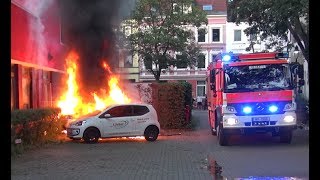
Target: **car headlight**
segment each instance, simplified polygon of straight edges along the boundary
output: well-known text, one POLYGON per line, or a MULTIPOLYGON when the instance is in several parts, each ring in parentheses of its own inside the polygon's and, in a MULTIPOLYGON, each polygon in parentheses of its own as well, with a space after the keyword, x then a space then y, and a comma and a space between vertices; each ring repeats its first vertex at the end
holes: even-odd
POLYGON ((225 120, 228 125, 234 125, 238 123, 238 120, 232 117, 228 118, 225 120))
POLYGON ((294 122, 295 118, 293 116, 289 115, 284 117, 284 121, 288 123, 294 122))
POLYGON ((76 126, 81 126, 87 122, 84 120, 76 122, 73 124, 76 126))

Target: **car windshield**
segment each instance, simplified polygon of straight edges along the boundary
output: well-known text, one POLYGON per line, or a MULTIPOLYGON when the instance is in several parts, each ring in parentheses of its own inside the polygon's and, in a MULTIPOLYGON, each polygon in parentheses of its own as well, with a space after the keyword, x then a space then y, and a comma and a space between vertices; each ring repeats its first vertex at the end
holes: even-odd
POLYGON ((282 64, 270 64, 268 65, 260 65, 238 66, 229 66, 225 67, 225 84, 224 88, 225 92, 238 92, 259 91, 265 91, 263 90, 272 91, 281 90, 292 89, 292 83, 289 69, 288 65, 282 64))
POLYGON ((102 112, 101 110, 96 110, 94 111, 89 113, 81 116, 78 118, 85 118, 95 116, 102 112))

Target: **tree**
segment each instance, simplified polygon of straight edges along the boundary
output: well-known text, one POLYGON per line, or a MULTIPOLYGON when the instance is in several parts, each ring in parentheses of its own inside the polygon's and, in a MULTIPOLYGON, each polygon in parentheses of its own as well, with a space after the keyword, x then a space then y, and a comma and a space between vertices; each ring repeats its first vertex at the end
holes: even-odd
POLYGON ((195 56, 199 54, 200 50, 194 40, 194 34, 190 27, 199 27, 203 24, 207 24, 206 13, 197 7, 193 2, 193 0, 139 0, 132 14, 131 21, 134 20, 134 24, 131 23, 132 28, 134 25, 136 30, 131 33, 129 40, 134 51, 137 52, 140 58, 143 62, 147 70, 153 74, 156 81, 160 81, 161 72, 166 70, 171 65, 176 65, 180 63, 184 63, 191 65, 196 63, 196 58, 195 56), (180 54, 179 58, 173 54, 176 53, 180 54))
MULTIPOLYGON (((233 0, 228 2, 228 22, 234 22, 238 23, 243 22, 248 22, 250 27, 245 30, 246 35, 255 34, 260 34, 261 40, 265 40, 269 38, 272 38, 268 40, 271 42, 270 47, 275 46, 279 47, 279 43, 288 42, 288 32, 290 32, 294 38, 300 49, 305 59, 309 62, 309 0, 233 0)), ((292 46, 291 44, 287 44, 289 50, 292 46)), ((282 44, 281 50, 284 45, 282 44)))

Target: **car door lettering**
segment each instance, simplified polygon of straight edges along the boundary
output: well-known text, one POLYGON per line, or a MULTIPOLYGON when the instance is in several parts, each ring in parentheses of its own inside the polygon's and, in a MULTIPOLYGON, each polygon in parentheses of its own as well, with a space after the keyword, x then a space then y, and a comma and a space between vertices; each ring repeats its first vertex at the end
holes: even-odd
POLYGON ((148 118, 138 118, 137 121, 139 123, 143 123, 147 121, 148 120, 150 119, 148 118))
POLYGON ((127 121, 122 121, 118 122, 114 122, 112 126, 113 127, 117 129, 119 129, 123 128, 128 125, 129 122, 127 121))

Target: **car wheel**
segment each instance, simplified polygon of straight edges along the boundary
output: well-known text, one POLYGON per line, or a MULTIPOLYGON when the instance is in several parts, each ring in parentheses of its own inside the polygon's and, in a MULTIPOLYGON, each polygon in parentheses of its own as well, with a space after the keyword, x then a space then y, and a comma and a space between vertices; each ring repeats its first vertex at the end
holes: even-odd
POLYGON ((98 129, 94 128, 90 128, 86 129, 84 133, 83 138, 86 143, 97 143, 100 137, 100 134, 98 129))
POLYGON ((292 130, 287 130, 280 132, 280 141, 281 143, 285 143, 290 144, 292 139, 292 130))
POLYGON ((218 134, 217 136, 218 138, 219 145, 224 146, 228 145, 228 137, 224 132, 223 128, 222 127, 221 129, 219 124, 217 128, 218 134))
POLYGON ((144 134, 146 140, 149 141, 155 141, 157 139, 159 132, 159 131, 158 127, 154 126, 148 126, 145 131, 144 134))

